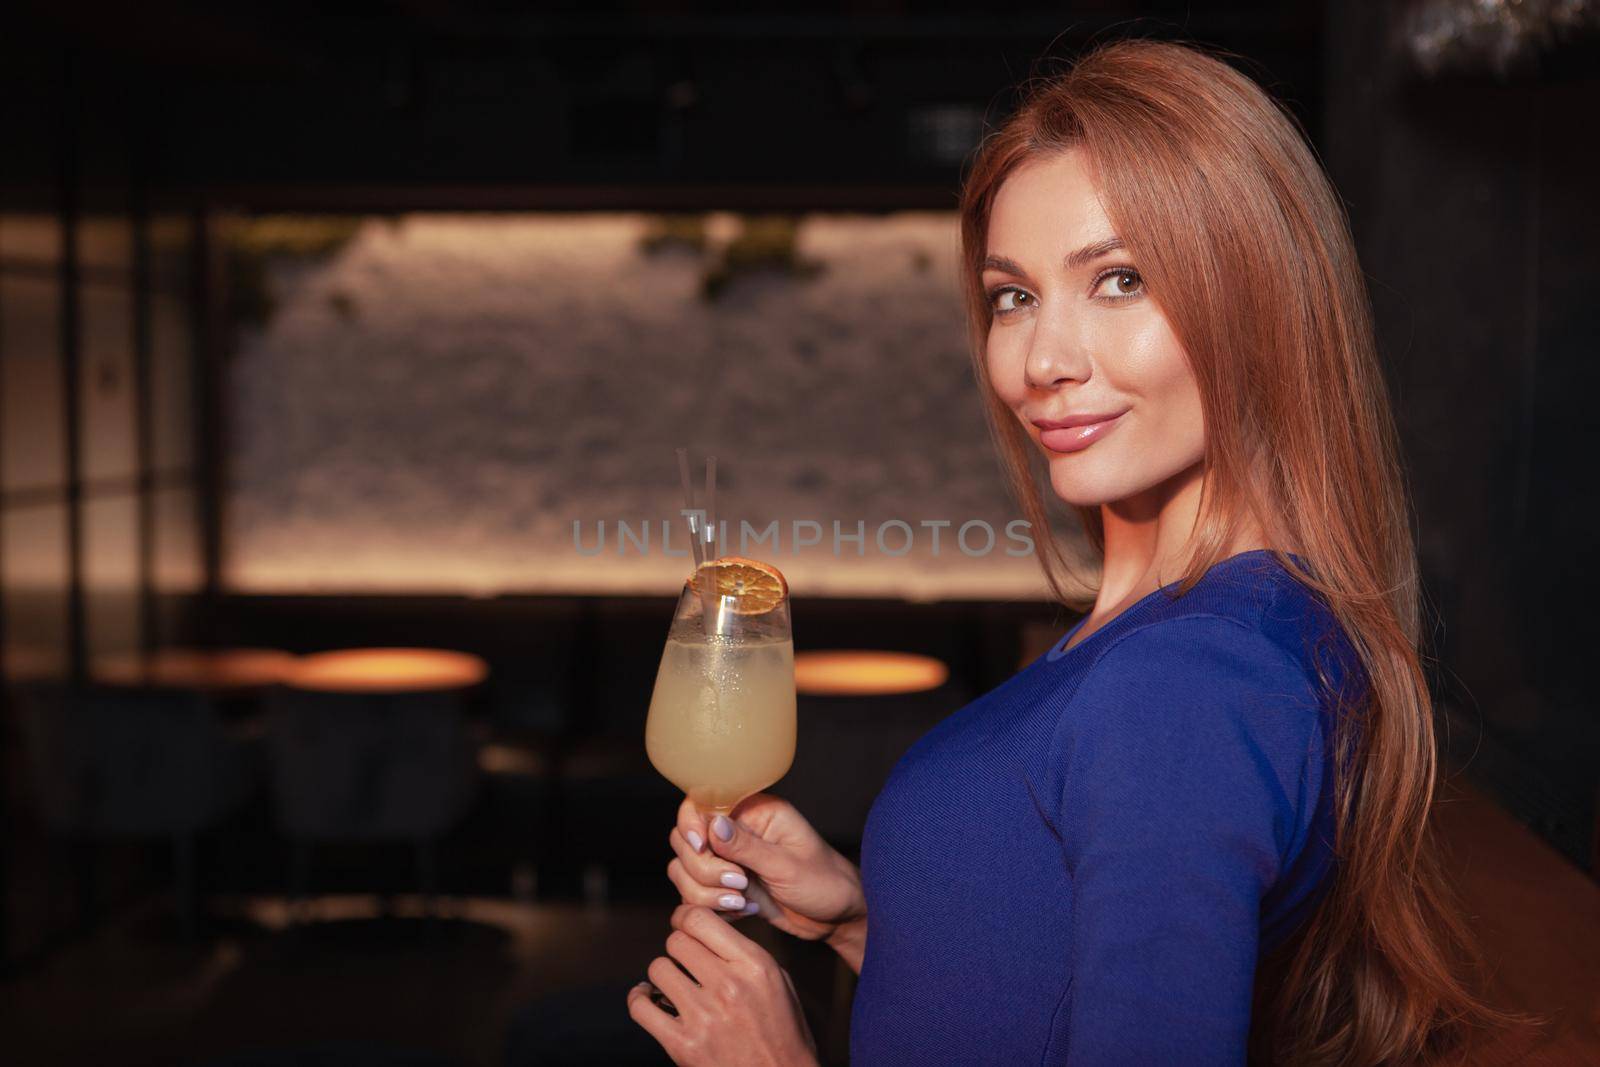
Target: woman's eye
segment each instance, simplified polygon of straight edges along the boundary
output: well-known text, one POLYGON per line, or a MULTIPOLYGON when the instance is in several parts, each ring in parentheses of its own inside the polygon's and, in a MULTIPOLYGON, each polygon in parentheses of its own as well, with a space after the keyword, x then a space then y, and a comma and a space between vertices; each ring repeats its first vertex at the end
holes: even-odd
POLYGON ((1098 279, 1095 286, 1095 295, 1107 297, 1114 299, 1135 296, 1143 291, 1143 281, 1138 272, 1131 269, 1117 269, 1107 272, 1098 279))
POLYGON ((991 302, 996 313, 1006 313, 1015 311, 1030 305, 1031 295, 1021 290, 1015 289, 1002 289, 991 295, 991 302))

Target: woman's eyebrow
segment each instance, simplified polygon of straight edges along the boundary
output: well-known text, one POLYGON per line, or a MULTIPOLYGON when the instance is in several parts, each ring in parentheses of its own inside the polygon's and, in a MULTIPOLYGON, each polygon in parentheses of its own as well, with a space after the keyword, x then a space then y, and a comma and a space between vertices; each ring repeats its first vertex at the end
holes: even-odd
POLYGON ((981 270, 998 270, 1019 277, 1026 277, 1026 271, 1014 261, 1006 257, 990 254, 984 259, 981 270))
MULTIPOLYGON (((1064 258, 1063 265, 1069 272, 1077 271, 1100 257, 1125 248, 1124 242, 1118 236, 1112 236, 1085 246, 1070 253, 1064 258)), ((990 254, 984 259, 981 270, 998 270, 1020 277, 1027 277, 1027 272, 1013 260, 1003 256, 990 254)))
POLYGON ((1114 235, 1103 240, 1085 246, 1069 254, 1064 261, 1064 265, 1069 272, 1078 270, 1104 255, 1126 248, 1120 237, 1114 235))

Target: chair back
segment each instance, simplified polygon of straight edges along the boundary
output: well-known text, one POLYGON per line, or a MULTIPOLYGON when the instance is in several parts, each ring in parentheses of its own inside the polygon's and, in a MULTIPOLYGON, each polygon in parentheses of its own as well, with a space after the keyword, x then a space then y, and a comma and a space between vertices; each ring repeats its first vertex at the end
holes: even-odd
POLYGON ((210 701, 201 694, 166 690, 74 689, 60 684, 19 688, 16 698, 28 753, 33 794, 43 822, 60 834, 158 836, 192 832, 219 821, 249 790, 255 779, 247 747, 229 737, 210 701))
POLYGON ((280 826, 288 836, 299 841, 415 839, 439 837, 463 816, 472 798, 476 781, 476 744, 469 731, 461 693, 452 691, 387 694, 319 692, 284 688, 269 697, 272 719, 270 738, 274 803, 280 826))

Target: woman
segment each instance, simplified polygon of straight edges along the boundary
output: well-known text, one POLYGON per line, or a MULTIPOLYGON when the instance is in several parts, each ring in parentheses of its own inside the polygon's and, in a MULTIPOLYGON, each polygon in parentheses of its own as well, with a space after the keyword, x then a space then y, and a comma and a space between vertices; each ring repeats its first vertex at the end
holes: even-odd
MULTIPOLYGON (((1029 456, 1039 456, 1054 494, 1078 510, 1104 565, 1094 608, 1051 652, 923 737, 898 764, 870 812, 858 874, 784 800, 762 794, 709 825, 687 800, 672 834, 671 878, 684 895, 666 951, 647 974, 681 1013, 663 1013, 643 983, 629 995, 630 1012, 680 1064, 812 1063, 815 1055, 789 985, 772 958, 718 915, 756 912, 797 937, 826 939, 861 974, 850 1027, 854 1063, 1363 1064, 1415 1062, 1450 1047, 1473 1022, 1494 1017, 1458 980, 1453 950, 1466 942, 1446 906, 1426 827, 1436 766, 1430 704, 1418 658, 1417 574, 1395 441, 1361 278, 1342 208, 1294 123, 1243 75, 1189 47, 1136 40, 1103 47, 1045 84, 981 147, 962 197, 964 265, 976 368, 1012 487, 1038 529, 1048 522, 1029 456)), ((1044 538, 1046 577, 1059 597, 1064 560, 1044 538)))

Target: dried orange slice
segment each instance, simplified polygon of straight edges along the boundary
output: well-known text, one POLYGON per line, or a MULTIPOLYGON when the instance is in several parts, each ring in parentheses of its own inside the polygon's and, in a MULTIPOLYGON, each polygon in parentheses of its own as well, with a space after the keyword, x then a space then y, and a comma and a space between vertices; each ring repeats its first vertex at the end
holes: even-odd
POLYGON ((766 563, 740 557, 725 557, 702 564, 687 582, 698 594, 701 590, 701 582, 713 575, 715 594, 733 599, 732 609, 738 614, 751 615, 764 613, 778 606, 788 594, 786 579, 776 568, 766 563))

